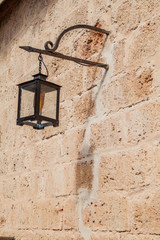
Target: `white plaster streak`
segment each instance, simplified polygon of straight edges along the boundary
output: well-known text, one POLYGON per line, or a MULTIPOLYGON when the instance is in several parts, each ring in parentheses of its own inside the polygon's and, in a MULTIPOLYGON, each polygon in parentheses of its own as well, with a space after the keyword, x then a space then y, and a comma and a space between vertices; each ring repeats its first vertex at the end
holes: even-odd
POLYGON ((89 227, 85 227, 83 223, 82 216, 83 206, 83 202, 88 198, 89 192, 88 190, 84 189, 79 189, 78 205, 78 211, 79 227, 79 231, 82 237, 86 240, 90 240, 91 231, 90 231, 89 227))
MULTIPOLYGON (((84 225, 82 215, 83 211, 88 205, 89 204, 97 199, 98 183, 98 174, 100 159, 100 157, 98 153, 93 153, 89 155, 90 143, 90 129, 91 124, 93 124, 94 119, 90 118, 92 119, 89 119, 86 125, 86 130, 85 134, 81 151, 81 155, 85 158, 85 161, 93 161, 94 167, 93 165, 92 174, 93 174, 92 187, 90 190, 82 188, 78 189, 78 205, 77 203, 78 211, 79 227, 79 231, 82 237, 86 240, 90 240, 91 236, 91 231, 89 227, 84 225)), ((105 86, 107 85, 110 80, 113 70, 113 44, 109 43, 107 43, 103 52, 103 57, 108 59, 103 60, 108 63, 110 67, 108 71, 103 77, 100 82, 98 87, 95 88, 95 95, 96 113, 96 117, 98 116, 100 117, 100 120, 102 120, 104 110, 106 111, 103 106, 101 102, 101 98, 104 84, 105 86)), ((83 78, 86 78, 85 74, 83 78)), ((98 119, 96 118, 96 123, 98 119)))
POLYGON ((92 189, 91 198, 96 199, 97 199, 98 184, 98 174, 99 168, 100 158, 98 154, 94 156, 94 161, 93 176, 93 182, 92 189))
POLYGON ((93 175, 92 188, 91 190, 80 188, 78 191, 79 196, 78 197, 78 211, 79 227, 79 231, 82 237, 86 240, 90 240, 91 232, 92 231, 88 228, 90 227, 85 227, 83 223, 82 214, 83 209, 85 209, 89 203, 96 200, 97 199, 98 181, 98 172, 100 160, 99 156, 93 154, 90 158, 92 157, 92 159, 94 162, 94 166, 92 171, 93 175))
POLYGON ((88 123, 85 133, 85 134, 82 146, 81 153, 82 156, 87 156, 88 154, 88 153, 90 146, 90 123, 88 123))
POLYGON ((104 75, 99 84, 98 89, 95 89, 96 92, 97 90, 96 97, 96 114, 97 116, 101 116, 105 113, 104 112, 108 113, 109 110, 105 108, 104 110, 103 100, 102 102, 103 93, 102 95, 104 89, 103 88, 107 89, 109 83, 110 83, 112 75, 113 75, 113 70, 114 62, 113 57, 114 45, 109 42, 109 40, 108 40, 106 45, 103 51, 103 56, 104 62, 108 64, 109 65, 109 69, 108 70, 104 75))

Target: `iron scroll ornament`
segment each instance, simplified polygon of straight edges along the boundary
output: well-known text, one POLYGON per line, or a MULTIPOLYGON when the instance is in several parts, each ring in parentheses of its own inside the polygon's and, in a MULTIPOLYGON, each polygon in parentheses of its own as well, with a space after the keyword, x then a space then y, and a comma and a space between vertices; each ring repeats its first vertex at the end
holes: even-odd
POLYGON ((51 41, 48 41, 44 44, 45 50, 34 48, 30 46, 20 46, 20 48, 29 52, 35 52, 41 54, 48 55, 50 56, 59 58, 75 62, 81 65, 88 66, 93 66, 103 68, 107 70, 108 70, 109 67, 108 64, 98 63, 100 62, 95 62, 78 58, 62 54, 63 53, 56 52, 57 49, 63 36, 68 32, 72 30, 80 28, 85 29, 94 30, 92 31, 98 32, 104 34, 108 37, 108 36, 110 32, 103 29, 88 25, 84 25, 83 24, 79 25, 75 25, 68 28, 63 31, 58 37, 54 45, 51 41))

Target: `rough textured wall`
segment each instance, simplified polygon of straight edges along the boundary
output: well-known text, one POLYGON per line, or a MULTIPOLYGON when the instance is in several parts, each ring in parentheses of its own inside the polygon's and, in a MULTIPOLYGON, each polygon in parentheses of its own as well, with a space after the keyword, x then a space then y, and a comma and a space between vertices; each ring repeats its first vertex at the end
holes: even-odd
POLYGON ((160 93, 160 0, 154 0, 51 0, 23 0, 14 7, 12 13, 5 17, 0 26, 0 107, 1 111, 0 126, 0 235, 7 236, 14 236, 18 239, 29 240, 49 239, 84 240, 160 240, 160 93), (83 30, 76 30, 64 37, 60 47, 61 52, 75 56, 104 62, 109 64, 109 69, 107 73, 102 69, 79 66, 74 63, 48 57, 44 57, 50 73, 49 81, 62 85, 60 112, 60 126, 56 128, 49 127, 42 131, 38 131, 26 126, 22 127, 16 126, 17 92, 16 84, 30 79, 32 74, 36 73, 38 69, 37 54, 30 54, 19 49, 18 45, 30 45, 41 49, 46 40, 54 41, 64 28, 81 23, 99 26, 112 32, 107 40, 102 35, 83 30))

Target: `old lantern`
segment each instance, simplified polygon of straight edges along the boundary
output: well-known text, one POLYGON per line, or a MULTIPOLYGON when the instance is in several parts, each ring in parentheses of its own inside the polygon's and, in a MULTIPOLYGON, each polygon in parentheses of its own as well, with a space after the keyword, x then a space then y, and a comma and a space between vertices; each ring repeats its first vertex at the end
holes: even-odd
POLYGON ((20 46, 20 48, 28 52, 39 53, 39 73, 34 75, 33 74, 34 79, 20 84, 18 84, 19 90, 18 110, 17 119, 17 124, 23 126, 21 125, 26 125, 33 126, 34 129, 42 129, 47 126, 58 126, 59 122, 59 102, 60 90, 61 86, 55 84, 47 81, 46 80, 48 76, 48 71, 43 61, 41 54, 66 60, 74 62, 84 66, 97 67, 104 68, 107 72, 110 66, 104 63, 96 62, 71 56, 66 55, 61 53, 57 51, 61 40, 64 35, 72 30, 79 29, 84 29, 91 30, 101 35, 101 34, 105 34, 107 38, 110 32, 103 29, 95 27, 97 26, 92 26, 84 24, 79 24, 67 28, 62 31, 58 37, 55 43, 48 41, 44 44, 45 49, 40 49, 29 46, 20 46), (47 71, 47 75, 41 74, 41 64, 43 63, 47 71))
POLYGON ((43 63, 46 68, 41 55, 40 53, 38 60, 39 58, 39 73, 34 75, 33 76, 33 80, 32 80, 18 84, 19 89, 18 106, 17 121, 17 125, 21 126, 26 125, 33 126, 34 129, 44 129, 44 127, 49 126, 53 126, 55 127, 59 125, 59 102, 60 90, 61 86, 58 85, 47 81, 46 80, 48 76, 48 71, 46 67, 47 73, 47 75, 42 74, 41 71, 41 64, 43 63))

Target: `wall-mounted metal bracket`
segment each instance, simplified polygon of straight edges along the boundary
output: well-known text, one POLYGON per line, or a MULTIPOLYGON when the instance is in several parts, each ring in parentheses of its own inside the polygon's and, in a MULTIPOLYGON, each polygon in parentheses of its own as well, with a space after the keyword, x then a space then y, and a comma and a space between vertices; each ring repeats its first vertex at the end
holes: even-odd
POLYGON ((94 66, 104 68, 107 70, 108 70, 109 66, 106 64, 91 61, 78 58, 62 54, 63 53, 56 52, 57 49, 59 45, 60 41, 65 34, 70 31, 76 29, 80 28, 85 29, 89 29, 100 33, 105 34, 108 36, 110 32, 100 28, 95 27, 88 25, 74 25, 64 30, 58 37, 54 45, 51 41, 48 41, 44 44, 45 50, 34 48, 30 46, 20 46, 20 48, 25 50, 29 52, 33 52, 37 53, 51 56, 67 60, 72 61, 85 66, 94 66))

